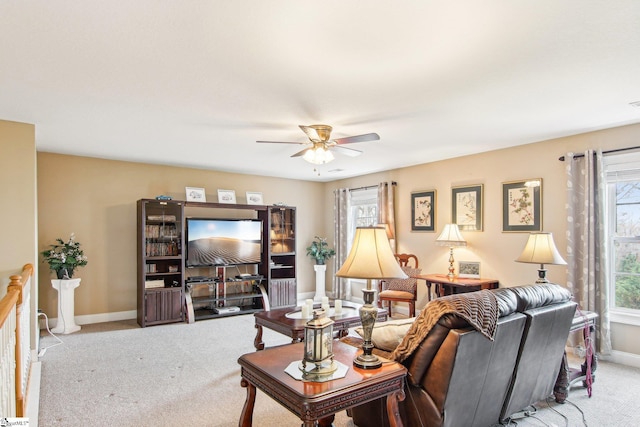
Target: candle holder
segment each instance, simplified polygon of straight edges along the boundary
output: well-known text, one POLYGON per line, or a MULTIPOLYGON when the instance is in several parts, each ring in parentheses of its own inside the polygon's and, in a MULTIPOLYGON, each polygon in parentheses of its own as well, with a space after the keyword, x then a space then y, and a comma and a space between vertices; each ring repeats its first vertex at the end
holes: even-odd
POLYGON ((299 368, 303 374, 303 379, 310 381, 326 381, 326 378, 335 372, 338 366, 334 360, 333 349, 333 326, 334 322, 326 316, 326 311, 321 309, 313 311, 313 317, 305 326, 304 358, 300 363, 299 368))

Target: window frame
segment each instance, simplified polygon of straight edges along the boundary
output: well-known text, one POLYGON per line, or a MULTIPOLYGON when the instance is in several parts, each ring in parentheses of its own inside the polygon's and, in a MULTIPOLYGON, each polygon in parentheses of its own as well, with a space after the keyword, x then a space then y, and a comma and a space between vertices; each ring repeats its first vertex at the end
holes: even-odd
MULTIPOLYGON (((379 207, 378 202, 378 186, 354 190, 350 190, 349 199, 348 228, 348 233, 347 253, 350 253, 355 235, 355 231, 358 226, 357 221, 358 217, 355 213, 359 207, 374 205, 375 207, 375 216, 366 218, 372 218, 373 222, 369 225, 373 226, 378 224, 378 211, 379 207)), ((366 287, 367 279, 354 279, 349 279, 352 287, 355 283, 358 286, 366 287)))
POLYGON ((640 244, 640 236, 616 236, 617 214, 616 186, 618 182, 629 181, 635 181, 640 182, 640 152, 615 155, 609 155, 604 158, 604 171, 606 191, 606 215, 608 260, 609 266, 607 278, 610 284, 609 289, 609 308, 611 321, 621 323, 640 326, 640 309, 633 309, 621 307, 617 307, 615 302, 617 270, 616 263, 616 248, 618 243, 631 243, 640 244), (619 172, 622 176, 617 176, 619 172))

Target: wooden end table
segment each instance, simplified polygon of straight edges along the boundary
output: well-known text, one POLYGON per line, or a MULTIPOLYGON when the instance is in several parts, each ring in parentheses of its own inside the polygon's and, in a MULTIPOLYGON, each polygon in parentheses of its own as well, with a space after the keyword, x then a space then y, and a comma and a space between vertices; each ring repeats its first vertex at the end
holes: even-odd
MULTIPOLYGON (((254 314, 255 320, 256 335, 254 341, 254 347, 258 350, 264 349, 265 345, 262 340, 263 326, 280 333, 291 337, 293 343, 304 340, 304 328, 309 319, 302 319, 300 315, 300 308, 289 307, 274 310, 258 312, 254 314)), ((359 309, 362 305, 343 300, 342 314, 338 315, 333 315, 333 305, 330 313, 330 318, 334 321, 333 330, 337 332, 340 337, 347 335, 349 328, 360 326, 361 322, 359 314, 359 309)), ((376 322, 382 322, 388 319, 387 311, 379 307, 376 322)), ((314 308, 320 308, 320 303, 314 305, 314 308)))
POLYGON ((424 275, 417 275, 411 277, 421 280, 425 280, 428 290, 428 300, 431 301, 431 285, 435 284, 435 292, 437 297, 454 294, 477 291, 484 289, 495 289, 499 287, 499 281, 495 279, 481 278, 461 278, 457 276, 450 280, 446 274, 428 274, 424 275))
POLYGON ((404 400, 404 381, 407 371, 403 365, 384 359, 382 368, 362 370, 353 366, 352 361, 362 349, 336 341, 333 346, 335 360, 349 367, 345 377, 323 382, 308 382, 295 379, 284 371, 291 363, 302 359, 304 343, 299 343, 270 348, 241 356, 237 361, 241 366, 241 386, 248 390, 238 427, 248 427, 252 426, 253 412, 257 388, 299 417, 303 422, 303 427, 313 427, 317 425, 323 427, 331 426, 337 412, 386 396, 390 426, 395 427, 403 427, 398 410, 398 402, 404 400))

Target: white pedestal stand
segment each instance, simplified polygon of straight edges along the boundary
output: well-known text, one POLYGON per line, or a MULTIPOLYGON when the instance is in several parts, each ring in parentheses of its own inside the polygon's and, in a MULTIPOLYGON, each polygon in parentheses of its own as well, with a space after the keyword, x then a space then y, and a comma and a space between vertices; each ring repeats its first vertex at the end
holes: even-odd
POLYGON ((319 265, 314 265, 314 270, 316 274, 316 292, 314 297, 314 301, 321 301, 324 296, 325 298, 325 285, 326 265, 319 265))
POLYGON ((75 323, 74 314, 74 290, 80 285, 81 279, 77 277, 76 279, 60 280, 51 280, 53 286, 58 292, 58 317, 56 327, 51 330, 53 333, 64 334, 69 334, 80 330, 82 328, 75 323))

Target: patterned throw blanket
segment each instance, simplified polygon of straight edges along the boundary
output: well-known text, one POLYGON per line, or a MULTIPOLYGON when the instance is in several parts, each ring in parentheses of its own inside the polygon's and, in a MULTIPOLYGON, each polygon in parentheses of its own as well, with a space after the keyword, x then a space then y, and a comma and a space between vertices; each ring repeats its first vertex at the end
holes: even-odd
POLYGON ((455 294, 430 301, 420 313, 402 341, 392 354, 392 359, 396 361, 401 362, 408 358, 424 339, 432 328, 444 314, 454 314, 464 319, 479 332, 492 341, 494 337, 499 313, 497 299, 493 293, 487 290, 462 294, 455 294))

